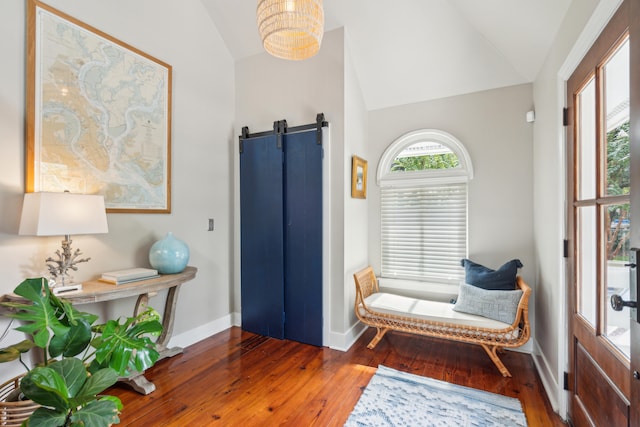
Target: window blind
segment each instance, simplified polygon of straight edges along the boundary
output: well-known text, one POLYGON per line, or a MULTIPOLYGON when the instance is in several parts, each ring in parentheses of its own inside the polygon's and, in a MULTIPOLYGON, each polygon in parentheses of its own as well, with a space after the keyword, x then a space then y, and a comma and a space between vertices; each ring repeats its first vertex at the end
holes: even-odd
POLYGON ((459 261, 467 255, 467 182, 405 187, 381 187, 381 276, 386 277, 394 277, 438 283, 456 283, 463 279, 464 271, 459 261))

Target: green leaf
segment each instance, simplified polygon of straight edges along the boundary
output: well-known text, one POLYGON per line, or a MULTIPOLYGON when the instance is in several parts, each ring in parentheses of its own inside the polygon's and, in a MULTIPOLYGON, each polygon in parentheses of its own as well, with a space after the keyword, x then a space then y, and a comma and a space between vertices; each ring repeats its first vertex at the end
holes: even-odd
POLYGON ((26 339, 12 346, 12 347, 16 348, 20 353, 25 353, 32 349, 34 345, 33 341, 29 339, 26 339))
POLYGON ((162 326, 160 322, 155 320, 136 323, 133 327, 129 329, 128 334, 131 336, 135 336, 148 335, 155 336, 159 335, 162 331, 162 326))
POLYGON ((51 297, 51 301, 54 306, 56 306, 60 314, 63 315, 61 320, 64 325, 69 326, 73 326, 78 319, 83 319, 91 325, 98 319, 98 316, 94 314, 86 312, 82 312, 73 307, 73 305, 68 301, 64 299, 58 297, 52 294, 51 297))
POLYGON ((28 300, 34 302, 40 301, 44 296, 50 295, 48 284, 48 280, 45 278, 31 278, 25 280, 15 288, 14 293, 18 295, 23 297, 28 300))
POLYGON ((37 409, 33 413, 29 418, 25 426, 50 427, 55 427, 64 426, 67 414, 67 411, 62 411, 50 409, 50 408, 41 407, 37 409))
POLYGON ((72 358, 67 358, 50 364, 49 367, 59 373, 64 379, 65 384, 68 390, 68 397, 76 397, 88 379, 89 375, 84 364, 80 359, 72 358))
MULTIPOLYGON (((62 411, 67 411, 75 408, 80 404, 76 397, 87 381, 88 374, 84 365, 81 360, 73 358, 58 360, 45 367, 36 368, 26 375, 21 384, 24 394, 29 398, 40 404, 62 411)), ((83 398, 81 403, 87 400, 83 398)))
POLYGON ((147 345, 138 349, 135 354, 135 358, 133 359, 134 365, 134 370, 137 372, 142 372, 151 367, 155 364, 159 357, 159 353, 152 347, 153 345, 152 341, 147 338, 145 338, 147 345))
POLYGON ((107 400, 112 401, 116 404, 118 411, 122 411, 123 407, 123 405, 121 401, 118 397, 114 396, 104 395, 106 396, 101 396, 99 400, 107 400))
POLYGON ((0 363, 6 362, 14 360, 19 359, 21 354, 29 351, 34 345, 33 341, 27 339, 6 348, 0 349, 0 363))
POLYGON ((55 408, 59 410, 69 410, 69 393, 63 378, 59 373, 49 367, 38 367, 30 371, 21 381, 21 388, 23 393, 30 399, 44 406, 55 408))
POLYGON ((159 317, 156 311, 150 308, 148 310, 136 317, 126 319, 122 322, 111 320, 107 322, 101 327, 92 329, 98 334, 91 344, 96 349, 95 358, 90 370, 94 372, 98 367, 111 367, 121 376, 126 376, 136 371, 141 372, 151 367, 159 359, 159 354, 155 348, 155 343, 148 337, 160 334, 162 330, 162 324, 158 321, 159 317))
POLYGON ((16 360, 20 358, 21 352, 16 349, 12 347, 7 347, 9 348, 0 349, 0 363, 2 363, 16 360))
POLYGON ((72 357, 78 355, 87 348, 92 338, 91 326, 84 318, 78 318, 71 324, 67 333, 63 335, 54 335, 49 344, 49 353, 52 357, 56 357, 62 355, 66 357, 72 357))
POLYGON ((30 425, 61 426, 68 420, 68 425, 103 427, 119 422, 118 413, 122 408, 121 401, 115 397, 106 397, 98 398, 97 394, 114 384, 118 378, 117 372, 110 368, 102 369, 92 376, 88 376, 84 365, 79 359, 70 358, 57 361, 46 367, 34 369, 36 375, 27 375, 22 383, 27 382, 28 390, 24 391, 26 396, 50 408, 41 411, 30 421, 30 425), (38 400, 34 399, 33 394, 37 395, 38 400), (34 387, 37 392, 31 392, 34 387), (70 414, 69 420, 65 417, 70 414))
POLYGON ((88 378, 84 385, 78 394, 78 398, 90 396, 95 399, 97 395, 116 383, 118 379, 118 376, 115 370, 111 368, 105 368, 96 372, 88 378))
POLYGON ((77 423, 86 427, 108 427, 113 424, 116 424, 120 422, 118 415, 118 408, 117 403, 110 399, 100 399, 102 400, 92 401, 80 409, 71 416, 72 423, 77 423))
POLYGON ((56 309, 51 303, 51 293, 49 289, 47 280, 42 278, 34 278, 32 279, 27 279, 15 288, 14 292, 18 295, 23 297, 31 302, 31 304, 15 303, 2 303, 2 305, 15 309, 6 315, 21 321, 23 325, 15 329, 18 331, 24 332, 31 335, 35 344, 41 348, 46 348, 51 335, 50 330, 57 334, 65 334, 69 329, 63 325, 56 316, 56 309))
POLYGON ((79 311, 73 307, 71 303, 52 294, 48 287, 46 279, 39 278, 24 280, 14 291, 18 295, 28 300, 31 304, 19 303, 2 303, 14 310, 8 315, 21 321, 22 325, 16 328, 16 330, 32 335, 36 345, 41 348, 48 348, 50 357, 57 357, 61 355, 68 357, 76 356, 86 349, 91 340, 91 325, 99 318, 94 314, 79 311))

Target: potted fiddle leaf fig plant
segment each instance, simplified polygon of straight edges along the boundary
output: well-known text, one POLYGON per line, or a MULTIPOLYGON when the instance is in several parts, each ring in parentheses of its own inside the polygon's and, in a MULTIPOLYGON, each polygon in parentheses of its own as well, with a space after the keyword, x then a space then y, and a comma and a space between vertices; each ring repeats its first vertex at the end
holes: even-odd
POLYGON ((163 332, 158 313, 150 307, 138 316, 108 321, 102 324, 94 324, 99 316, 77 310, 71 303, 53 294, 44 278, 25 279, 13 292, 27 302, 4 302, 0 304, 10 310, 6 315, 20 321, 21 325, 14 329, 29 334, 31 338, 0 350, 0 362, 19 360, 28 371, 20 382, 20 391, 28 399, 40 405, 22 425, 53 427, 64 426, 106 427, 120 422, 118 416, 123 406, 117 397, 100 395, 105 390, 117 382, 118 378, 148 369, 158 360, 159 354, 151 337, 163 332), (42 350, 42 363, 30 369, 21 356, 33 348, 42 350))

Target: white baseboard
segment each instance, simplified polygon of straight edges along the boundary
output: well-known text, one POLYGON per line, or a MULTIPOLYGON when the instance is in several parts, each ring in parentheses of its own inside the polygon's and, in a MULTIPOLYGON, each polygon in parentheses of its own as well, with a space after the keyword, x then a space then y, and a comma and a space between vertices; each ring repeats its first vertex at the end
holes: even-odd
POLYGON ((232 321, 232 325, 234 326, 241 327, 242 323, 241 318, 241 313, 236 312, 232 312, 231 315, 232 321))
MULTIPOLYGON (((562 385, 555 380, 555 376, 548 363, 536 340, 534 343, 534 352, 532 353, 532 357, 537 370, 550 403, 554 412, 559 413, 561 393, 564 392, 562 385)), ((566 414, 560 414, 561 418, 566 419, 566 414)))
POLYGON ((357 340, 368 327, 360 322, 358 322, 350 328, 346 333, 340 333, 330 332, 330 342, 328 346, 332 349, 343 351, 347 351, 357 340))
POLYGON ((184 348, 203 340, 227 329, 233 326, 232 319, 232 313, 221 318, 212 321, 206 324, 171 337, 168 347, 170 348, 175 346, 184 348))
POLYGON ((530 339, 528 342, 523 345, 519 347, 513 348, 506 348, 503 350, 507 351, 510 351, 528 354, 533 355, 533 345, 530 339))

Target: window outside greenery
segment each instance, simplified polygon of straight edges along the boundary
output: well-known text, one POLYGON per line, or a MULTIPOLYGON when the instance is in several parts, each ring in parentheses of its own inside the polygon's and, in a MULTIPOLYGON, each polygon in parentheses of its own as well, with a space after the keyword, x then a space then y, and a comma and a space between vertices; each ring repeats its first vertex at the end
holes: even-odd
POLYGON ((418 171, 440 169, 449 169, 459 167, 459 158, 450 149, 438 143, 432 142, 421 142, 412 145, 403 150, 394 161, 391 167, 391 172, 418 171))

